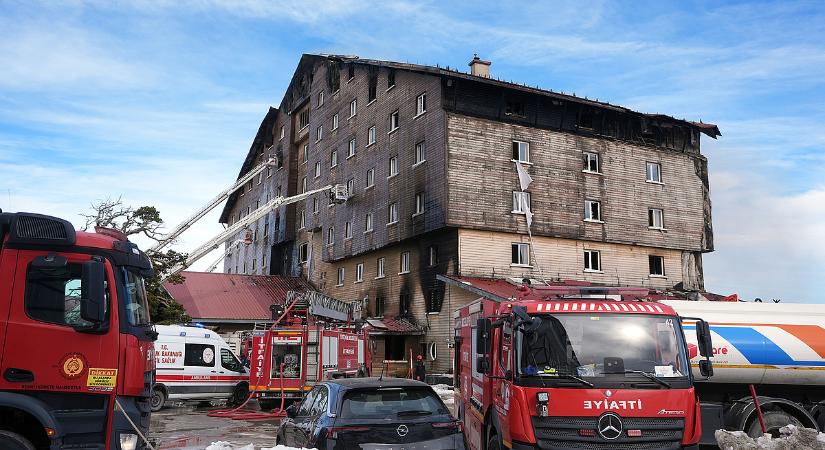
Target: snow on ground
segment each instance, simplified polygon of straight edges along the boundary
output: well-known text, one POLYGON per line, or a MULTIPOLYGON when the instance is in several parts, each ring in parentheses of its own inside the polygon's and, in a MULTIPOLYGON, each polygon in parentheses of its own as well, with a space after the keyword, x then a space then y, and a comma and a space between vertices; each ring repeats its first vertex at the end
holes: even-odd
MULTIPOLYGON (((205 450, 256 450, 253 444, 249 444, 241 447, 237 447, 233 446, 226 442, 222 441, 217 441, 219 442, 214 442, 208 446, 205 450)), ((310 449, 290 447, 282 445, 278 445, 274 447, 263 447, 259 450, 310 450, 310 449)))
POLYGON ((825 433, 817 433, 815 429, 799 428, 793 425, 788 425, 780 429, 781 436, 775 439, 766 434, 756 439, 750 437, 742 431, 733 431, 719 430, 715 431, 715 437, 721 450, 825 450, 825 433))

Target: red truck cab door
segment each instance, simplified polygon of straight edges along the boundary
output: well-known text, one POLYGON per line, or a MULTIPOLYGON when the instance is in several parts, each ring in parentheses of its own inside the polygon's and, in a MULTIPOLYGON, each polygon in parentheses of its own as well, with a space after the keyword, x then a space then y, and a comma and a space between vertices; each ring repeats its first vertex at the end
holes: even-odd
POLYGON ((117 377, 119 346, 117 320, 117 310, 113 306, 116 286, 111 265, 106 261, 106 293, 108 329, 102 332, 91 333, 78 331, 75 327, 81 327, 85 322, 80 316, 81 264, 90 260, 90 255, 65 253, 50 254, 68 259, 66 266, 49 270, 32 266, 34 259, 50 255, 40 251, 20 250, 18 258, 17 269, 14 277, 7 326, 5 348, 0 365, 0 390, 41 390, 71 392, 113 393, 117 377))
MULTIPOLYGON (((505 419, 509 416, 510 410, 510 396, 512 380, 514 375, 513 354, 512 348, 513 344, 513 334, 510 320, 505 319, 504 324, 494 332, 495 339, 493 345, 493 358, 494 360, 492 364, 494 377, 491 378, 493 385, 493 403, 496 411, 500 417, 505 419)), ((505 426, 500 431, 502 440, 507 443, 511 442, 509 427, 505 426)))

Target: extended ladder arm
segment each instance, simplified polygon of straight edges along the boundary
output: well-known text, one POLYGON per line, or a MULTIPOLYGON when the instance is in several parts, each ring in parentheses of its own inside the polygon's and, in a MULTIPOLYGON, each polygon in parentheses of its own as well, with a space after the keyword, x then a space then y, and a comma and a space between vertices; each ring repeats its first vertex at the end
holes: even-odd
POLYGON ((189 253, 188 257, 185 263, 174 267, 169 273, 164 275, 161 281, 162 283, 166 281, 172 276, 178 273, 218 247, 230 239, 241 230, 251 224, 278 207, 301 201, 319 192, 329 192, 333 197, 334 201, 339 202, 345 201, 347 197, 346 187, 341 185, 327 185, 327 186, 290 197, 277 197, 244 217, 234 224, 196 249, 189 253))
POLYGON ((223 191, 204 206, 179 224, 176 228, 166 235, 153 246, 149 251, 157 252, 172 242, 196 222, 229 197, 234 192, 242 187, 269 166, 276 165, 277 161, 272 157, 260 165, 254 168, 240 178, 231 186, 223 191))
POLYGON ((251 243, 245 239, 239 239, 234 242, 227 247, 226 251, 207 268, 205 272, 213 272, 222 261, 232 252, 236 249, 240 247, 241 244, 245 244, 247 245, 251 243))

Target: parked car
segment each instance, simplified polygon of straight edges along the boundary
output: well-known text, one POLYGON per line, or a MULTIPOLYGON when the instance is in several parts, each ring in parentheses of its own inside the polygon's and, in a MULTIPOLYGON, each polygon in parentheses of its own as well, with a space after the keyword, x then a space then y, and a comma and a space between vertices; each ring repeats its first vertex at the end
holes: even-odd
POLYGON ((152 411, 160 410, 167 400, 195 400, 199 401, 228 400, 231 404, 243 401, 248 394, 249 380, 249 372, 231 350, 227 343, 215 332, 204 328, 172 325, 157 325, 156 329, 159 335, 155 343, 156 379, 151 398, 152 411))
POLYGON ((278 444, 324 450, 354 449, 371 450, 394 448, 409 450, 438 449, 465 449, 462 425, 452 415, 441 399, 430 386, 422 382, 407 379, 370 377, 330 380, 316 384, 298 407, 287 411, 287 418, 281 423, 276 438, 278 444))

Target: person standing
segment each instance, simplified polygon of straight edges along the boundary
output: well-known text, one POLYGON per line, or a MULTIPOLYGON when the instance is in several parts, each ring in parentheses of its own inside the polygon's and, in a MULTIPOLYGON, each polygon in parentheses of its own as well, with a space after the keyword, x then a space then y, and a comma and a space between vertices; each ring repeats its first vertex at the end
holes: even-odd
POLYGON ((425 382, 426 376, 426 371, 422 355, 418 354, 416 364, 414 370, 414 379, 420 381, 425 382))

